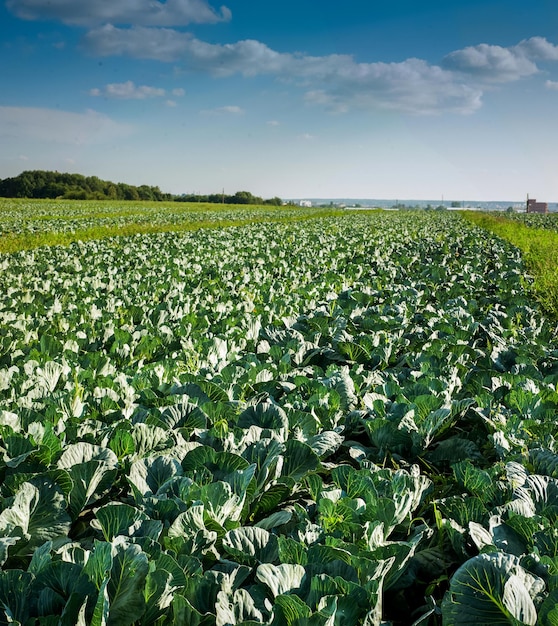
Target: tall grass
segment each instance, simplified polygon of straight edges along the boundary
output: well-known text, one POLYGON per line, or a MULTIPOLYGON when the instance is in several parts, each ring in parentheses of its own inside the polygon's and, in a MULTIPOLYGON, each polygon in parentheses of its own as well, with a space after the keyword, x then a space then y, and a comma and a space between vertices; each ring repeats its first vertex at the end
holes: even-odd
POLYGON ((502 216, 495 216, 484 213, 466 212, 461 213, 469 221, 505 239, 521 250, 524 261, 527 268, 534 280, 532 288, 538 300, 549 315, 558 320, 558 233, 545 229, 533 228, 502 216))

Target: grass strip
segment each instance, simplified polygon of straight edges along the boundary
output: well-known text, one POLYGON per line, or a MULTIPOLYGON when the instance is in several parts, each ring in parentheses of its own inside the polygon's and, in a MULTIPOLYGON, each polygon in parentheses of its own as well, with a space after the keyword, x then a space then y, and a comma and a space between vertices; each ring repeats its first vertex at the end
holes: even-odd
POLYGON ((465 211, 460 213, 470 222, 489 231, 506 240, 521 250, 525 264, 534 280, 531 287, 537 299, 549 315, 558 320, 558 233, 549 230, 533 228, 501 216, 493 216, 485 213, 469 212, 465 211))
POLYGON ((297 222, 324 217, 340 216, 345 213, 341 210, 324 210, 309 214, 294 214, 290 216, 281 216, 275 217, 267 216, 260 218, 255 217, 223 220, 203 220, 174 224, 158 224, 132 223, 121 226, 101 226, 68 232, 59 232, 8 234, 0 237, 0 253, 12 253, 44 246, 66 246, 77 241, 87 241, 119 236, 130 236, 140 234, 150 234, 168 232, 189 232, 209 228, 224 228, 248 225, 259 223, 274 223, 297 222))

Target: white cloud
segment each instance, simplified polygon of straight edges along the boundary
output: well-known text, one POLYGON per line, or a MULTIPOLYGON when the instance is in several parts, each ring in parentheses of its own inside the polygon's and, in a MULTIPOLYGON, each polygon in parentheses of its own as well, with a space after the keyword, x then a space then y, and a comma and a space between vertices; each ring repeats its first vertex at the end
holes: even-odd
POLYGON ((345 111, 350 106, 388 108, 411 112, 431 113, 440 111, 471 112, 480 107, 482 91, 458 78, 452 72, 418 59, 409 59, 400 63, 357 63, 350 55, 329 55, 320 57, 276 52, 261 42, 249 40, 223 45, 207 43, 173 29, 150 29, 140 28, 122 29, 108 25, 86 34, 85 45, 94 54, 103 56, 120 55, 170 62, 181 62, 187 70, 207 72, 215 76, 229 76, 240 73, 245 76, 270 75, 283 80, 294 81, 308 88, 307 102, 322 104, 336 111, 345 111))
POLYGON ((126 56, 142 59, 151 59, 166 62, 178 60, 185 55, 192 37, 188 34, 167 28, 151 29, 141 27, 126 29, 118 28, 110 24, 92 30, 85 35, 83 42, 87 51, 96 56, 126 56))
POLYGON ((30 139, 41 142, 59 143, 79 145, 98 144, 109 142, 132 133, 134 127, 117 122, 106 116, 92 110, 80 113, 50 109, 26 107, 0 107, 0 138, 4 141, 15 141, 30 139))
POLYGON ((239 73, 249 77, 264 73, 278 73, 286 70, 292 59, 291 55, 278 53, 259 41, 245 40, 232 44, 212 44, 196 39, 190 34, 167 28, 152 28, 136 27, 124 29, 108 24, 87 33, 84 39, 85 48, 92 54, 102 56, 125 56, 169 62, 179 61, 185 64, 189 70, 205 71, 217 76, 228 76, 239 73))
POLYGON ((177 106, 177 102, 173 100, 170 99, 166 101, 166 105, 169 107, 175 107, 177 106))
POLYGON ((548 89, 553 90, 558 90, 558 81, 547 80, 545 83, 545 87, 548 89))
POLYGON ((456 80, 452 73, 418 59, 409 59, 399 63, 365 63, 357 64, 351 61, 333 68, 321 67, 322 75, 317 88, 308 90, 304 98, 309 103, 327 107, 336 112, 342 113, 353 107, 366 109, 373 108, 391 109, 412 113, 430 114, 445 111, 451 111, 459 113, 471 113, 480 107, 482 92, 477 88, 456 80))
POLYGON ((147 28, 139 24, 125 29, 106 24, 88 32, 82 41, 87 51, 97 56, 122 56, 178 63, 188 72, 204 72, 216 77, 239 75, 250 77, 265 75, 295 84, 304 89, 306 102, 315 106, 322 106, 333 112, 343 113, 352 108, 393 110, 415 114, 433 114, 447 112, 462 114, 472 113, 481 107, 483 91, 491 85, 517 80, 540 72, 537 62, 558 60, 558 47, 541 37, 533 37, 510 47, 482 44, 451 52, 437 65, 415 57, 396 63, 358 62, 350 55, 311 56, 303 54, 281 53, 256 40, 244 40, 229 44, 215 44, 202 41, 189 34, 170 28, 147 28))
POLYGON ((527 56, 531 58, 546 61, 558 61, 558 46, 555 45, 549 42, 543 37, 533 37, 519 43, 515 48, 523 52, 527 56))
POLYGON ((167 0, 163 2, 159 0, 91 0, 84 1, 70 0, 7 0, 6 5, 9 10, 22 19, 33 20, 57 20, 66 24, 90 27, 108 23, 126 25, 130 24, 148 26, 182 26, 192 23, 212 23, 231 20, 231 11, 223 5, 219 10, 214 9, 206 0, 167 0))
POLYGON ((244 112, 244 111, 241 107, 234 105, 227 105, 216 109, 216 111, 234 114, 240 114, 244 112))
POLYGON ((244 113, 244 111, 241 107, 234 105, 228 105, 224 106, 218 107, 211 109, 204 110, 200 113, 207 114, 226 114, 239 115, 244 113))
POLYGON ((538 73, 537 65, 519 47, 507 48, 495 45, 481 44, 476 46, 468 47, 451 53, 444 58, 443 67, 449 70, 469 75, 477 79, 493 82, 502 82, 515 81, 522 77, 538 73))
POLYGON ((514 81, 540 72, 535 61, 558 61, 558 47, 541 37, 532 37, 514 46, 506 47, 484 44, 469 47, 452 52, 444 58, 442 64, 444 68, 484 81, 495 82, 505 82, 514 81))
POLYGON ((274 127, 276 127, 280 125, 280 122, 276 120, 271 120, 267 122, 267 125, 274 127))
POLYGON ((96 97, 102 96, 107 98, 116 99, 142 99, 162 97, 166 96, 166 91, 161 88, 152 87, 144 85, 140 86, 136 86, 133 81, 127 81, 123 83, 114 83, 105 85, 104 89, 95 88, 90 90, 89 94, 96 97))
MULTIPOLYGON (((483 43, 451 52, 437 65, 421 59, 410 58, 398 63, 358 62, 351 56, 334 54, 322 56, 279 52, 256 40, 243 40, 228 44, 207 43, 175 28, 194 23, 214 23, 229 20, 232 14, 226 6, 216 7, 211 0, 6 0, 6 7, 20 18, 31 20, 58 20, 64 23, 90 28, 83 39, 83 47, 94 56, 121 56, 180 64, 185 72, 202 72, 217 77, 240 75, 247 77, 266 75, 281 81, 288 81, 303 89, 305 101, 310 105, 324 107, 333 112, 343 113, 352 108, 393 110, 416 114, 434 114, 443 112, 472 113, 481 107, 483 91, 492 85, 518 80, 541 72, 538 63, 558 61, 558 47, 542 37, 533 37, 508 47, 483 43)), ((123 99, 169 98, 166 106, 176 106, 176 99, 185 95, 184 89, 177 88, 170 91, 127 81, 89 90, 90 96, 123 99)), ((243 113, 239 107, 220 107, 211 113, 243 113)), ((553 90, 552 80, 545 85, 553 90)))

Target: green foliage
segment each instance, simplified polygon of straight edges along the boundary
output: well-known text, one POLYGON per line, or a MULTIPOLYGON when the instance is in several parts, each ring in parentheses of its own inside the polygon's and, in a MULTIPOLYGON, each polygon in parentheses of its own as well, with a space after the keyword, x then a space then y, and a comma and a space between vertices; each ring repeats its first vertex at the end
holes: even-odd
POLYGON ((515 557, 504 554, 483 554, 468 561, 455 573, 443 608, 445 625, 456 626, 475 623, 479 626, 527 624, 533 626, 537 623, 537 614, 535 603, 545 586, 542 580, 526 571, 515 557))
POLYGON ((536 296, 549 315, 558 320, 558 218, 556 214, 539 215, 531 214, 516 214, 512 216, 506 213, 505 217, 466 212, 467 219, 505 239, 522 251, 526 266, 534 280, 532 288, 536 296))
POLYGON ((137 187, 121 183, 115 183, 101 180, 95 176, 86 177, 80 174, 75 174, 36 170, 34 171, 25 171, 15 177, 0 180, 0 197, 15 198, 61 198, 77 200, 93 199, 98 200, 108 199, 161 201, 170 199, 170 194, 163 194, 158 187, 152 187, 145 185, 137 187))
MULTIPOLYGON (((297 209, 253 208, 215 210, 180 208, 162 215, 160 225, 175 229, 187 218, 190 230, 104 239, 3 254, 0 263, 0 623, 102 625, 330 625, 506 623, 554 624, 558 581, 558 498, 556 417, 558 374, 555 326, 544 317, 527 290, 520 252, 450 212, 319 214, 297 209), (220 219, 237 219, 234 228, 215 228, 220 219), (207 220, 214 227, 193 229, 207 220)), ((91 228, 116 226, 97 204, 55 204, 67 226, 85 219, 91 228)), ((34 228, 57 229, 53 203, 32 202, 34 228)), ((153 207, 132 205, 116 214, 125 226, 155 216, 153 207)))
POLYGON ((278 197, 274 197, 265 201, 262 197, 254 196, 251 192, 245 191, 238 191, 234 194, 210 194, 206 195, 200 194, 183 194, 175 197, 175 201, 181 202, 196 203, 228 204, 239 205, 262 205, 281 206, 284 202, 278 197))
MULTIPOLYGON (((269 222, 277 223, 302 221, 343 214, 334 208, 323 210, 309 208, 283 207, 280 202, 237 205, 221 205, 202 203, 189 203, 110 200, 103 202, 86 200, 77 202, 65 199, 50 200, 38 199, 16 199, 0 199, 0 252, 14 252, 49 245, 69 245, 74 242, 95 240, 109 237, 171 232, 184 233, 201 229, 224 228, 269 222)), ((161 345, 147 336, 141 349, 147 353, 161 351, 161 345)))

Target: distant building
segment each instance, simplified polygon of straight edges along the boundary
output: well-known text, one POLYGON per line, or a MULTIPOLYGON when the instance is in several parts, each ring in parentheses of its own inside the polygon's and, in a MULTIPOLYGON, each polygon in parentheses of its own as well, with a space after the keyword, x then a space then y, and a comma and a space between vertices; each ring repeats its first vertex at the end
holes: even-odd
POLYGON ((526 209, 527 213, 539 213, 544 214, 548 213, 548 203, 544 202, 538 202, 534 199, 527 198, 527 202, 526 209))
POLYGON ((304 207, 312 207, 312 202, 307 200, 301 200, 299 204, 299 206, 304 207))

